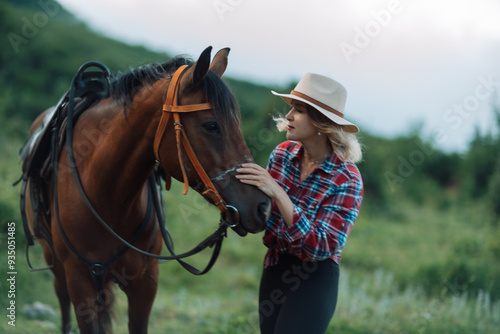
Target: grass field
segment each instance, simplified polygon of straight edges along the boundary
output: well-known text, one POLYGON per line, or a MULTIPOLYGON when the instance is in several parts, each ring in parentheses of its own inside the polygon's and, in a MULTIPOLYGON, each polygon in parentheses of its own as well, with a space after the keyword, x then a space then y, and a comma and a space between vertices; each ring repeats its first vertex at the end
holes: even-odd
MULTIPOLYGON (((342 265, 338 308, 327 333, 469 333, 488 334, 497 332, 500 327, 500 303, 494 294, 498 283, 498 228, 481 220, 481 208, 463 205, 442 211, 401 202, 398 215, 376 215, 363 210, 348 241, 342 265)), ((194 333, 235 334, 258 333, 258 309, 257 290, 265 249, 261 242, 261 234, 241 238, 231 231, 224 244, 218 261, 210 273, 200 277, 192 276, 174 262, 162 264, 159 290, 150 319, 150 333, 194 333)), ((13 333, 59 333, 58 303, 53 292, 50 271, 29 272, 24 256, 24 237, 17 207, 18 187, 14 188, 9 184, 19 176, 19 167, 16 156, 18 144, 1 147, 2 161, 0 165, 2 216, 2 227, 9 221, 16 221, 16 270, 16 327, 9 326, 4 314, 0 326, 0 332, 13 333), (29 318, 24 309, 36 302, 44 303, 57 314, 29 318)), ((213 231, 218 221, 218 210, 207 205, 193 190, 183 197, 180 183, 175 185, 166 195, 168 227, 173 235, 177 252, 188 250, 213 231)), ((127 332, 126 304, 124 295, 116 288, 114 330, 119 334, 127 332)), ((4 233, 0 239, 1 283, 2 288, 1 307, 6 309, 6 239, 4 233)), ((33 265, 43 265, 39 246, 31 251, 33 265)), ((209 253, 194 257, 191 262, 202 267, 208 259, 209 253)))
MULTIPOLYGON (((393 275, 382 270, 361 274, 354 274, 344 267, 341 276, 339 302, 336 314, 327 333, 482 333, 487 334, 494 333, 500 327, 500 302, 492 303, 486 293, 470 299, 465 295, 446 294, 441 296, 429 297, 419 288, 408 286, 402 290, 398 289, 393 275)), ((238 264, 231 266, 232 270, 225 274, 222 270, 226 261, 221 261, 208 276, 193 279, 175 268, 177 264, 171 263, 162 265, 161 283, 150 320, 150 333, 232 333, 237 334, 258 333, 257 286, 260 265, 238 264)), ((57 302, 51 290, 51 285, 48 273, 23 273, 26 283, 36 281, 36 288, 20 287, 20 299, 28 304, 40 300, 57 311, 57 302)), ((11 328, 3 323, 0 327, 10 333, 58 333, 58 318, 53 316, 28 319, 22 313, 18 316, 16 328, 11 328)), ((117 289, 115 311, 115 333, 127 333, 126 305, 124 295, 117 289)), ((248 240, 250 244, 259 244, 254 240, 248 240)))

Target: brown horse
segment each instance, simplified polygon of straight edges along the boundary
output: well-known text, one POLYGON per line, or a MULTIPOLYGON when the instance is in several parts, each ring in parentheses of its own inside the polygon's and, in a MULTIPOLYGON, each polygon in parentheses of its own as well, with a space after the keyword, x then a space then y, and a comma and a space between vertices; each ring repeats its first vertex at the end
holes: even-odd
MULTIPOLYGON (((34 203, 32 191, 33 177, 27 177, 26 216, 32 233, 39 236, 46 260, 54 274, 54 283, 62 314, 62 332, 70 332, 70 304, 72 302, 81 333, 111 333, 110 307, 112 300, 112 284, 118 284, 128 297, 129 333, 146 333, 150 311, 157 291, 158 275, 158 259, 131 249, 124 244, 123 239, 144 252, 160 254, 162 246, 159 216, 151 213, 151 198, 155 196, 148 181, 154 170, 160 168, 168 189, 171 177, 183 181, 219 207, 235 232, 242 236, 263 231, 270 211, 270 200, 255 187, 241 184, 234 176, 236 166, 253 160, 239 128, 240 117, 237 102, 221 78, 226 68, 229 49, 221 49, 210 62, 211 47, 206 49, 195 63, 189 59, 177 57, 166 63, 140 67, 109 81, 110 94, 98 100, 78 116, 72 130, 69 146, 62 146, 51 177, 43 191, 48 203, 34 203), (33 226, 37 213, 45 204, 41 227, 33 226), (82 193, 86 196, 91 204, 86 203, 82 193), (55 186, 52 182, 57 174, 55 186)), ((41 124, 48 109, 33 123, 32 132, 41 124)))

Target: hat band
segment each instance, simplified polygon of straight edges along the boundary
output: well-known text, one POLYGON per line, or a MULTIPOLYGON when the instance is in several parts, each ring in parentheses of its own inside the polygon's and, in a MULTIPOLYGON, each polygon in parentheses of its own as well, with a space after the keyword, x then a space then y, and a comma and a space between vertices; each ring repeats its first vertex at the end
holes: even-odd
POLYGON ((340 112, 329 106, 317 100, 312 98, 307 95, 294 90, 292 90, 291 94, 297 96, 306 100, 312 103, 317 105, 322 108, 327 110, 342 118, 344 118, 344 115, 340 112))

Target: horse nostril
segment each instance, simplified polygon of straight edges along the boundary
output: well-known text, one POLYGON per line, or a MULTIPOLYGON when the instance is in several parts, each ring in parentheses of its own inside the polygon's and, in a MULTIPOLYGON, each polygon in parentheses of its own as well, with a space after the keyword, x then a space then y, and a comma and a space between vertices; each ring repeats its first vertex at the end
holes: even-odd
POLYGON ((259 217, 263 222, 267 222, 267 221, 269 218, 271 210, 271 201, 268 199, 264 200, 266 201, 261 202, 258 206, 258 213, 259 217))

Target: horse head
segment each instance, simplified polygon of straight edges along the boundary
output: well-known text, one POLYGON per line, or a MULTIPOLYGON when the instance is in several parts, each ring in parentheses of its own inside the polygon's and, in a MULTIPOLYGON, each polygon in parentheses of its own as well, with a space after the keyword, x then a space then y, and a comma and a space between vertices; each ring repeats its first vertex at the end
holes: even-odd
POLYGON ((236 168, 244 162, 254 162, 240 129, 240 115, 237 101, 221 78, 227 67, 229 48, 220 50, 210 62, 211 46, 203 51, 199 58, 193 65, 180 68, 174 73, 168 88, 162 119, 159 124, 155 138, 155 151, 158 160, 167 174, 167 187, 169 175, 182 182, 188 185, 204 196, 208 200, 219 207, 229 224, 239 235, 244 236, 247 232, 256 233, 263 230, 270 213, 271 200, 256 187, 244 184, 235 178, 236 168))

